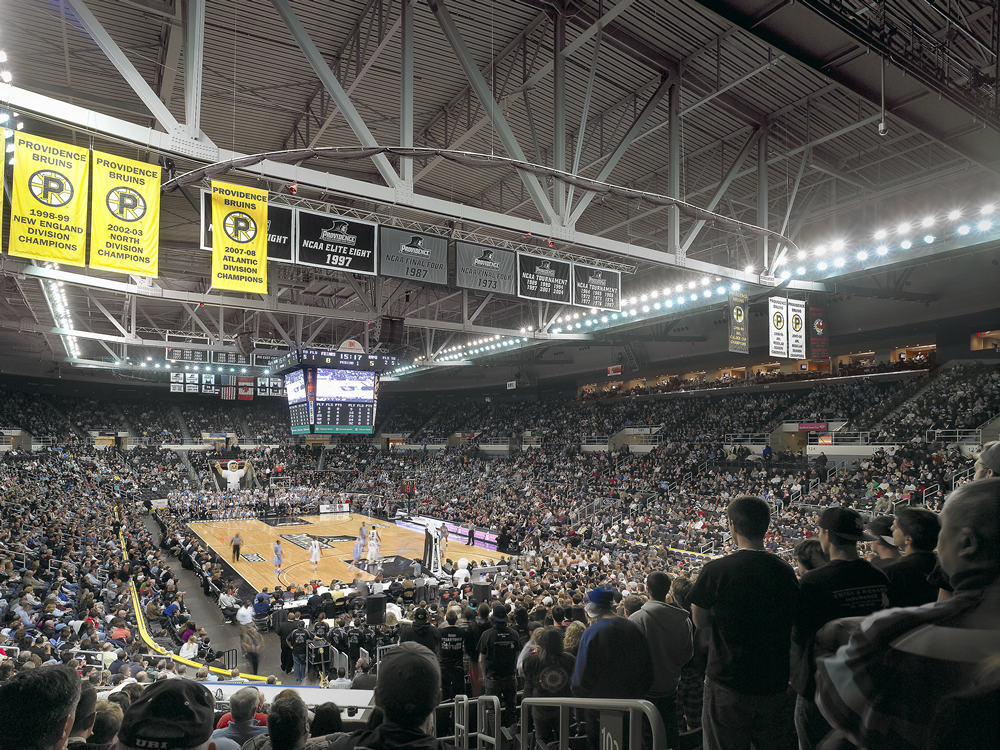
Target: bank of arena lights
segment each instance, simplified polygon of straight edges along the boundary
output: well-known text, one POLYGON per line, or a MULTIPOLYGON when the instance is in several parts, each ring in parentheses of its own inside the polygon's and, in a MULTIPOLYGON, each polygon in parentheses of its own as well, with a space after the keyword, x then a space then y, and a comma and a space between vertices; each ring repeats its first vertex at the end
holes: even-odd
MULTIPOLYGON (((53 319, 57 327, 66 330, 74 330, 71 313, 63 282, 51 280, 45 280, 42 285, 46 301, 53 319)), ((66 353, 72 358, 79 359, 81 355, 78 337, 70 335, 60 335, 66 353)), ((56 263, 48 262, 43 265, 47 268, 57 270, 60 266, 56 263)))
MULTIPOLYGON (((6 141, 5 146, 5 153, 11 155, 14 150, 13 142, 14 132, 23 129, 24 125, 20 120, 19 113, 0 110, 0 127, 5 128, 6 141)), ((9 67, 9 59, 7 54, 4 50, 0 50, 0 83, 11 84, 13 80, 13 75, 9 67)), ((8 155, 7 160, 8 165, 13 165, 13 157, 8 155)))

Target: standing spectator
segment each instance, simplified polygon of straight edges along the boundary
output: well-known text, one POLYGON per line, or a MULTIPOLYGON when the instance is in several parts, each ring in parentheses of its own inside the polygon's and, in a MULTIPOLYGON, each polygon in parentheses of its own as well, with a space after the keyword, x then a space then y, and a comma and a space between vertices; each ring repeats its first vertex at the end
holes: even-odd
POLYGON ((940 523, 936 514, 924 508, 901 507, 897 512, 892 528, 894 544, 902 551, 902 557, 882 567, 890 582, 889 598, 893 607, 908 607, 936 601, 939 586, 927 580, 937 562, 934 550, 937 543, 940 523))
POLYGON ((873 537, 871 545, 874 556, 868 560, 876 567, 883 570, 886 566, 900 557, 900 553, 893 540, 892 525, 895 519, 891 516, 877 516, 868 523, 866 529, 873 537))
POLYGON ((38 750, 64 750, 74 724, 76 708, 81 694, 81 681, 75 671, 69 667, 52 665, 40 667, 21 672, 5 682, 0 683, 0 734, 4 747, 38 750))
MULTIPOLYGON (((832 657, 817 660, 817 703, 827 721, 855 746, 889 750, 931 747, 929 737, 937 709, 953 705, 949 697, 975 686, 982 675, 982 666, 1000 650, 1000 509, 1000 479, 991 478, 964 484, 949 496, 943 509, 938 547, 942 568, 955 592, 953 597, 929 606, 883 610, 863 619, 858 630, 832 657)), ((991 707, 983 715, 996 722, 995 684, 991 707)), ((983 745, 943 744, 940 748, 979 747, 983 745)))
POLYGON ((888 606, 888 580, 884 573, 858 555, 857 545, 864 537, 864 520, 855 510, 843 507, 831 507, 824 510, 819 519, 818 537, 824 553, 831 562, 803 575, 800 584, 799 604, 793 635, 793 662, 792 685, 798 694, 795 711, 795 720, 800 750, 813 750, 831 730, 814 704, 813 698, 815 691, 815 634, 826 623, 842 617, 865 616, 888 606))
POLYGON ((799 587, 792 567, 764 549, 764 538, 771 520, 768 503, 758 497, 742 496, 731 501, 727 510, 730 530, 738 551, 707 563, 696 580, 691 597, 693 620, 697 628, 711 630, 702 724, 705 750, 748 749, 752 744, 761 750, 794 746, 791 705, 787 695, 791 633, 799 587))
POLYGON ((307 645, 312 638, 306 629, 302 620, 297 620, 295 629, 287 636, 286 641, 292 654, 294 677, 297 683, 301 684, 304 680, 306 676, 307 666, 306 662, 307 654, 307 645))
POLYGON ((276 626, 276 633, 279 639, 280 651, 280 669, 287 674, 291 673, 293 664, 291 649, 287 642, 288 637, 296 627, 299 616, 297 612, 292 612, 276 626))
MULTIPOLYGON (((525 697, 563 697, 571 695, 571 683, 575 662, 573 656, 564 650, 563 631, 558 627, 549 627, 541 630, 536 637, 538 651, 528 654, 525 658, 522 667, 525 697)), ((538 739, 545 743, 553 742, 558 739, 558 707, 532 707, 532 715, 538 739)))
POLYGON ((255 626, 250 625, 242 635, 241 642, 243 649, 250 664, 250 673, 255 675, 258 674, 260 654, 263 648, 264 643, 263 636, 255 626))
POLYGON ((1000 441, 993 441, 985 444, 975 463, 974 479, 978 479, 996 477, 1000 476, 1000 441))
POLYGON ((503 708, 504 726, 508 726, 515 721, 516 693, 516 661, 521 647, 517 634, 508 627, 508 610, 504 605, 496 604, 492 612, 492 626, 483 633, 479 641, 478 648, 480 668, 485 676, 485 685, 484 694, 498 696, 503 708))
POLYGON ((428 623, 427 609, 418 606, 413 615, 413 621, 411 625, 404 625, 400 630, 399 643, 410 641, 420 643, 436 654, 438 652, 440 635, 436 629, 428 623))
POLYGON ((464 692, 465 680, 463 666, 463 659, 465 635, 463 629, 457 626, 459 610, 451 606, 445 614, 446 625, 439 630, 439 657, 442 680, 442 687, 443 701, 451 700, 456 695, 464 692))
POLYGON ((693 656, 692 625, 686 611, 665 602, 670 589, 671 579, 667 574, 658 571, 649 574, 646 579, 646 587, 650 597, 629 619, 639 627, 647 641, 653 673, 653 680, 647 697, 657 708, 664 722, 668 747, 677 747, 677 714, 675 700, 681 669, 693 656))
POLYGON ((440 675, 437 658, 427 649, 414 641, 396 645, 387 651, 379 665, 378 678, 375 688, 375 705, 383 710, 383 722, 373 729, 362 729, 349 734, 330 738, 330 750, 346 750, 363 747, 393 750, 408 748, 412 750, 454 750, 453 746, 433 737, 433 713, 441 698, 440 675))
MULTIPOLYGON (((585 698, 641 698, 648 694, 653 678, 649 649, 644 635, 636 624, 616 614, 614 609, 615 589, 602 585, 589 593, 585 612, 591 624, 584 632, 579 645, 571 685, 573 695, 585 698)), ((597 742, 598 718, 596 711, 588 711, 587 732, 591 743, 597 742)))

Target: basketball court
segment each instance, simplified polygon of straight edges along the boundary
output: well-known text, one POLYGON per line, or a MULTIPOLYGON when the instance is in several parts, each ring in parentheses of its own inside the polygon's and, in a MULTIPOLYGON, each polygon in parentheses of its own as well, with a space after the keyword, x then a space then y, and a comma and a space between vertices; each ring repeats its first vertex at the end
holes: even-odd
MULTIPOLYGON (((382 540, 380 555, 383 559, 404 558, 421 560, 425 534, 359 514, 289 516, 281 519, 278 526, 256 519, 192 522, 189 527, 200 539, 225 560, 258 592, 265 587, 301 585, 316 579, 328 584, 331 580, 351 581, 358 575, 367 580, 375 577, 352 564, 353 549, 360 525, 364 522, 369 527, 375 522, 382 540), (315 573, 309 560, 309 543, 315 536, 321 543, 321 559, 315 573), (279 538, 283 549, 282 575, 276 578, 272 561, 274 544, 279 538), (242 536, 241 559, 235 563, 231 562, 232 551, 230 539, 238 532, 242 536)), ((500 553, 479 547, 470 546, 451 539, 441 552, 442 560, 466 558, 494 562, 504 557, 500 553)))

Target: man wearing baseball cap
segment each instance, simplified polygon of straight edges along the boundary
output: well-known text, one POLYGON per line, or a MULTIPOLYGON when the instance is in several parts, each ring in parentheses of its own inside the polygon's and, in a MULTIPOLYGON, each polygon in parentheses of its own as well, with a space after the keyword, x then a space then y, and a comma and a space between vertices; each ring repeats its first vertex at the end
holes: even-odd
POLYGON ((884 573, 858 555, 858 543, 867 538, 862 517, 853 509, 837 506, 827 508, 819 515, 817 535, 824 553, 830 558, 828 563, 803 575, 800 582, 800 599, 792 634, 793 654, 791 684, 798 694, 796 705, 795 720, 801 750, 810 750, 818 745, 831 729, 814 704, 815 678, 816 634, 823 625, 835 619, 868 615, 888 606, 888 579, 884 573))
POLYGON ((888 564, 899 557, 900 553, 893 540, 892 531, 892 525, 894 520, 893 516, 877 516, 867 524, 866 530, 871 536, 871 544, 874 556, 868 559, 876 568, 883 569, 888 564))
POLYGON ((508 627, 508 610, 505 605, 495 604, 491 614, 491 627, 484 631, 480 638, 477 649, 479 656, 480 671, 485 675, 484 695, 497 695, 503 704, 504 726, 508 726, 516 720, 515 712, 516 704, 516 665, 521 646, 518 634, 508 627))
POLYGON ((211 739, 214 726, 214 697, 204 685, 185 679, 162 680, 145 689, 144 693, 126 710, 118 735, 118 750, 236 750, 240 747, 233 741, 225 738, 211 739))

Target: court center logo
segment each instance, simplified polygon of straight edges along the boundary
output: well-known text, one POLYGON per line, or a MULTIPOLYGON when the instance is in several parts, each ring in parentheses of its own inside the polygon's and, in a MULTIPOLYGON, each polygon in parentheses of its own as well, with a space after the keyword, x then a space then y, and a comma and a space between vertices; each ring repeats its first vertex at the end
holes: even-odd
POLYGON ((233 211, 225 216, 223 224, 224 230, 227 236, 233 241, 239 243, 248 243, 254 239, 258 231, 256 222, 251 216, 244 212, 240 211, 233 211))
POLYGON ((743 323, 745 317, 745 313, 744 309, 742 305, 738 305, 733 308, 733 317, 736 323, 741 324, 743 323))
POLYGON ((245 554, 241 554, 241 556, 245 561, 254 563, 259 562, 264 562, 265 558, 258 553, 247 553, 245 554))
POLYGON ((147 213, 146 201, 140 193, 128 187, 121 186, 111 189, 106 197, 106 205, 111 214, 120 220, 126 222, 134 222, 139 220, 147 213))
POLYGON ((802 330, 803 326, 803 321, 801 315, 797 313, 794 313, 791 320, 791 325, 794 332, 798 332, 802 330))
POLYGON ((31 175, 28 182, 29 191, 35 199, 47 206, 55 208, 64 206, 71 201, 74 194, 74 188, 69 178, 54 170, 39 170, 31 175))
POLYGON ((780 311, 776 311, 773 315, 772 319, 773 325, 776 330, 780 330, 784 328, 785 322, 784 315, 780 311))

